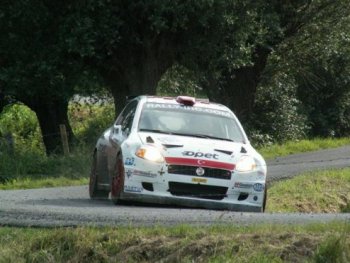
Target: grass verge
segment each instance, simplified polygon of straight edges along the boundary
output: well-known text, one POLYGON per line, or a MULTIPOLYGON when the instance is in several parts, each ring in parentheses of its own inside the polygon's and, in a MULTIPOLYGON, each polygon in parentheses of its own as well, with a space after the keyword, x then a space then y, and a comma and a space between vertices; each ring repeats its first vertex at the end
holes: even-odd
POLYGON ((87 147, 76 147, 69 156, 56 155, 48 156, 36 152, 26 153, 0 154, 0 189, 21 189, 77 185, 87 183, 90 172, 92 151, 88 150, 87 147))
POLYGON ((66 228, 54 229, 0 228, 0 262, 156 262, 350 262, 350 229, 349 224, 332 222, 334 223, 300 226, 279 226, 275 225, 253 226, 224 226, 196 227, 184 225, 169 227, 156 226, 149 228, 122 227, 114 228, 66 228))
POLYGON ((315 212, 325 212, 329 213, 336 212, 350 212, 350 168, 341 169, 311 172, 299 175, 289 180, 276 182, 269 188, 268 193, 267 212, 302 212, 306 213, 315 212))
POLYGON ((5 183, 6 184, 0 184, 0 190, 5 190, 24 189, 45 188, 50 187, 67 186, 71 186, 84 185, 88 184, 89 180, 88 178, 76 178, 78 179, 63 177, 46 177, 48 178, 36 179, 28 178, 14 179, 5 183))
POLYGON ((317 138, 309 140, 291 141, 285 143, 281 145, 279 144, 275 144, 257 149, 262 155, 265 159, 271 159, 277 157, 286 156, 291 154, 307 152, 314 151, 331 148, 335 148, 346 145, 350 145, 350 138, 317 138))

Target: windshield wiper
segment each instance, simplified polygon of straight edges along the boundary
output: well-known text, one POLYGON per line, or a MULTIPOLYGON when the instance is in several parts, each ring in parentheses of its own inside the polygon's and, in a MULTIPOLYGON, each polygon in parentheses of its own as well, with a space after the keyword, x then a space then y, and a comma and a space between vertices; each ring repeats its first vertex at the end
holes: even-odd
POLYGON ((219 140, 229 141, 233 142, 233 140, 226 138, 217 137, 208 135, 201 134, 183 133, 172 133, 170 134, 174 135, 189 136, 194 137, 210 139, 214 139, 219 140))
POLYGON ((199 134, 192 134, 192 136, 201 138, 214 139, 218 140, 231 141, 233 142, 233 140, 227 138, 223 138, 209 135, 199 134))
POLYGON ((203 134, 199 134, 185 133, 179 133, 175 132, 165 131, 154 129, 141 129, 138 131, 145 132, 150 132, 166 134, 172 135, 185 136, 201 138, 212 139, 220 140, 229 141, 233 142, 233 140, 226 138, 217 137, 203 134))
POLYGON ((154 129, 141 129, 138 131, 145 132, 151 132, 156 133, 169 134, 173 134, 170 132, 168 132, 160 130, 154 129))

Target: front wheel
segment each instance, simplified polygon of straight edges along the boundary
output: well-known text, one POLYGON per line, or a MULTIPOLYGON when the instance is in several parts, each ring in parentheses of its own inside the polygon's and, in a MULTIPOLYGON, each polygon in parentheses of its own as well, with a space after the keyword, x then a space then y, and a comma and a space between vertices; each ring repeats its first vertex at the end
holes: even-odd
POLYGON ((107 199, 109 194, 109 191, 101 190, 98 189, 98 175, 97 170, 98 172, 97 165, 97 160, 96 151, 93 156, 93 158, 90 176, 89 187, 89 195, 91 199, 107 199))
POLYGON ((120 155, 118 155, 115 167, 114 175, 112 179, 111 188, 111 198, 114 204, 120 204, 121 202, 120 198, 124 188, 125 173, 122 156, 120 155))

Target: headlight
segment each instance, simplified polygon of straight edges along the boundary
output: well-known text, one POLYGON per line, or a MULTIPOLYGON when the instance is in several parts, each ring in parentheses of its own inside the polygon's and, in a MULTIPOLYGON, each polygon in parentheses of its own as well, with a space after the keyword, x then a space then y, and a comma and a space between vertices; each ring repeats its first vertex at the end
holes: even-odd
POLYGON ((236 165, 236 171, 241 172, 248 172, 252 171, 256 169, 256 165, 255 161, 252 157, 248 156, 244 156, 240 158, 240 159, 236 165))
POLYGON ((164 162, 164 158, 160 151, 156 148, 151 146, 142 146, 136 151, 135 155, 139 157, 150 161, 157 162, 164 162))

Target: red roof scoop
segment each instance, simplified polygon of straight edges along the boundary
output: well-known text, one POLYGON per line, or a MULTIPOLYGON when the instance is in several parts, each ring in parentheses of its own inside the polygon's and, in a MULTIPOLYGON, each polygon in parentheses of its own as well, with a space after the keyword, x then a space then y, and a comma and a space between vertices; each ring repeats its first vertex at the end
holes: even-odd
POLYGON ((179 96, 176 98, 176 102, 179 102, 177 103, 182 104, 188 106, 193 106, 196 102, 194 97, 184 96, 179 96))

